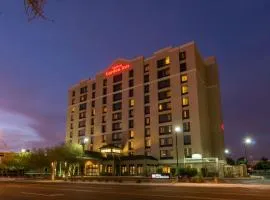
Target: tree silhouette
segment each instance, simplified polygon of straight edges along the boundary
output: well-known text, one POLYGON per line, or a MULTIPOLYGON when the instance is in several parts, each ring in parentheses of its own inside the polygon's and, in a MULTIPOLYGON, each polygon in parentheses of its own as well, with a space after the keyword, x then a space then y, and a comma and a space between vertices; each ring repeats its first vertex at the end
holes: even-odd
POLYGON ((53 21, 45 16, 44 11, 44 7, 47 2, 47 0, 24 0, 25 11, 29 21, 33 21, 32 20, 37 18, 41 18, 45 20, 53 21))

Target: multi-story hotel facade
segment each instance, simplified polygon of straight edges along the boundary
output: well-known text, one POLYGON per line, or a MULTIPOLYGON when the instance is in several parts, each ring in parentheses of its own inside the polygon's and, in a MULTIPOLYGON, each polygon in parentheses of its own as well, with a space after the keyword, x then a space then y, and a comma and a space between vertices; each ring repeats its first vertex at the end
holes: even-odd
POLYGON ((103 71, 99 73, 92 79, 83 80, 69 89, 66 130, 66 142, 83 144, 85 149, 91 151, 98 151, 106 145, 118 147, 123 155, 135 156, 142 155, 155 158, 159 165, 173 167, 177 164, 181 165, 188 160, 208 158, 223 159, 224 145, 223 120, 222 116, 218 67, 215 57, 202 58, 194 42, 190 42, 181 46, 164 48, 156 52, 149 58, 137 57, 133 59, 117 59, 103 71))

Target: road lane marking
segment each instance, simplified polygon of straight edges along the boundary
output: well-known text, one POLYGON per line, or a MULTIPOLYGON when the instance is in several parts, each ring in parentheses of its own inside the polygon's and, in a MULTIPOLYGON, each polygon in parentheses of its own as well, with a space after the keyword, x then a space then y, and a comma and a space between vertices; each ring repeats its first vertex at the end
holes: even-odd
POLYGON ((52 197, 64 196, 64 194, 45 194, 39 193, 25 192, 21 192, 21 194, 30 195, 37 196, 52 197))

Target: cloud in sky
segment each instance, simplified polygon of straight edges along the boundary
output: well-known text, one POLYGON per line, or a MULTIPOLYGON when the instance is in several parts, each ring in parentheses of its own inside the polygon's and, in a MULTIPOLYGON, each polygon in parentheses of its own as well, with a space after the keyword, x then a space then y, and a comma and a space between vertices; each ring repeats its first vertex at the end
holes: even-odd
POLYGON ((32 128, 38 124, 38 122, 34 119, 29 117, 23 114, 6 110, 2 109, 0 109, 0 150, 6 150, 4 151, 11 150, 19 150, 20 148, 24 148, 28 145, 33 142, 41 142, 44 140, 43 139, 39 134, 35 128, 32 128))

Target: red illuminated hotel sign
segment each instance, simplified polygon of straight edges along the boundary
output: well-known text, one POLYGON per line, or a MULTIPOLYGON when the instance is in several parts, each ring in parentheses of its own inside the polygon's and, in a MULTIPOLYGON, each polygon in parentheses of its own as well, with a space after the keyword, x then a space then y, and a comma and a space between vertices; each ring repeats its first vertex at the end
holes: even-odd
POLYGON ((105 74, 107 77, 110 76, 120 73, 124 71, 125 71, 130 68, 130 64, 118 64, 114 65, 108 69, 105 73, 105 74))

